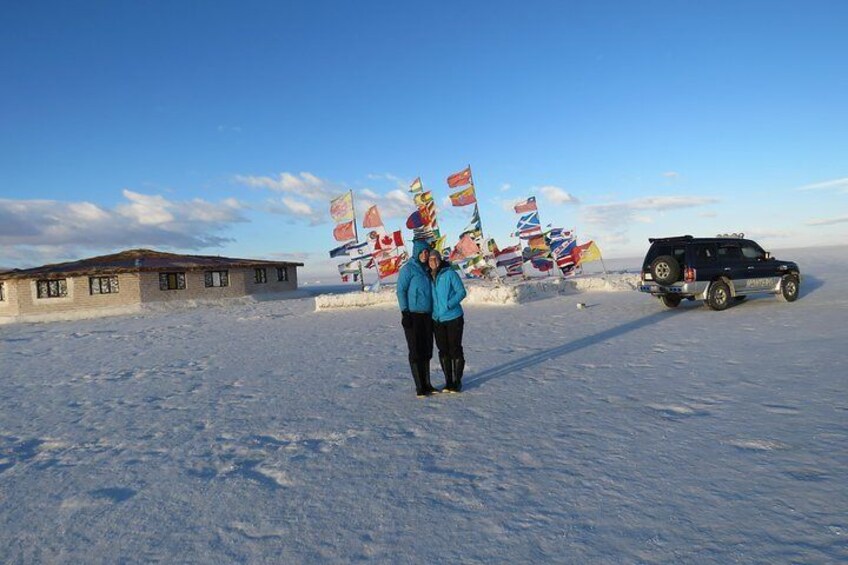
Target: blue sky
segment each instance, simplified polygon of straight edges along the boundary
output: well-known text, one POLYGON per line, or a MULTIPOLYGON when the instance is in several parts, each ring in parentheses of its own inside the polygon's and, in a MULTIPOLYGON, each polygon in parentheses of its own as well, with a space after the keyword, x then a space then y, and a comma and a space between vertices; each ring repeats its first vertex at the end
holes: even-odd
POLYGON ((418 175, 437 197, 442 228, 454 238, 470 219, 471 208, 446 208, 446 176, 472 164, 484 230, 506 246, 516 218, 509 208, 514 201, 536 194, 543 222, 576 229, 581 240, 594 239, 608 258, 641 256, 650 236, 744 231, 770 249, 845 242, 848 234, 848 39, 848 2, 430 2, 422 3, 315 1, 293 2, 0 2, 0 246, 0 266, 26 266, 141 246, 204 254, 299 259, 315 273, 333 271, 327 252, 333 245, 327 197, 352 189, 361 203, 378 202, 388 228, 400 228, 414 208, 404 189, 418 175))

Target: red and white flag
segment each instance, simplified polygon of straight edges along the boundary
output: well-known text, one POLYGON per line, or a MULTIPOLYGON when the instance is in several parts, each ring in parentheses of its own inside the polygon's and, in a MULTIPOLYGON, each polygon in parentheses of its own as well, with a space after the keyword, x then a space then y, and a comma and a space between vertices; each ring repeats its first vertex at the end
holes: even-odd
POLYGON ((369 240, 369 244, 374 255, 379 257, 391 252, 404 245, 402 234, 400 230, 390 233, 381 228, 370 232, 368 236, 369 240))
POLYGON ((535 211, 537 210, 536 198, 533 196, 522 202, 516 204, 514 207, 515 212, 523 214, 524 213, 535 211))

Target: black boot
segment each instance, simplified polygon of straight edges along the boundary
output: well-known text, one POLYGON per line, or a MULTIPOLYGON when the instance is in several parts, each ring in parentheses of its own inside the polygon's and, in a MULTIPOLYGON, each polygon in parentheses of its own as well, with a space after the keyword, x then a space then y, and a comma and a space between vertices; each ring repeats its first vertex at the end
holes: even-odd
POLYGON ((463 374, 465 363, 464 358, 460 358, 456 359, 452 359, 453 379, 453 390, 456 392, 461 392, 462 388, 462 384, 461 382, 463 374))
POLYGON ((410 362, 410 366, 416 389, 416 393, 418 397, 428 396, 430 392, 426 392, 422 381, 420 369, 420 365, 414 362, 410 362))
POLYGON ((453 367, 450 358, 446 355, 439 355, 440 362, 445 378, 445 386, 443 390, 445 392, 454 392, 454 386, 453 367))
POLYGON ((420 367, 420 371, 422 386, 426 394, 431 394, 439 391, 433 387, 430 381, 430 364, 429 360, 426 361, 422 361, 420 367))

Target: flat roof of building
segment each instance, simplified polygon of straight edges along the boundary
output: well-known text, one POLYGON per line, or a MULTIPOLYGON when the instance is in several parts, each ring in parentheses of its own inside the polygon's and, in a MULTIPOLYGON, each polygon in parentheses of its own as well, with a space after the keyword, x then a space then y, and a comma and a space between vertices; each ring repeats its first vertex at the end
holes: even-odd
POLYGON ((0 273, 0 280, 45 277, 98 275, 158 271, 192 271, 216 269, 291 266, 303 266, 303 263, 286 261, 269 261, 263 260, 230 258, 218 256, 188 255, 169 253, 146 249, 134 249, 112 254, 89 258, 76 261, 46 265, 28 269, 16 269, 0 273))

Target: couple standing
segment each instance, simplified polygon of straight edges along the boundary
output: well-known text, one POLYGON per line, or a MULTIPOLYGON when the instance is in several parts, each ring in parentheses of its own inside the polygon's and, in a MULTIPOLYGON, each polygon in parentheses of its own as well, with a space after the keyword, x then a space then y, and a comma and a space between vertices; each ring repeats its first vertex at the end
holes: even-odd
POLYGON ((400 272, 397 284, 397 295, 402 317, 402 323, 409 351, 409 361, 418 396, 423 397, 439 391, 432 386, 430 380, 430 361, 432 357, 434 335, 439 354, 440 363, 445 376, 445 387, 441 392, 460 392, 462 387, 461 381, 465 363, 462 346, 464 320, 461 302, 466 297, 466 291, 460 277, 448 262, 424 240, 415 240, 411 258, 400 272))

